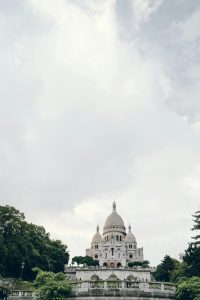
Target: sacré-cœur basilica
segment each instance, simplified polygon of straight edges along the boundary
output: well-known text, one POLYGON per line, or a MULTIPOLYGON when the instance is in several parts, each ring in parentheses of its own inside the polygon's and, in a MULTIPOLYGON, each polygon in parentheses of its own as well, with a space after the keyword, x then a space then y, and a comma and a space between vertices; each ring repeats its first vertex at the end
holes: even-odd
POLYGON ((134 235, 131 230, 131 226, 128 227, 128 233, 126 230, 123 220, 116 210, 116 204, 114 201, 112 209, 112 213, 107 217, 103 230, 102 236, 99 231, 99 226, 97 226, 97 230, 92 239, 91 245, 90 249, 86 249, 86 255, 91 257, 95 260, 99 260, 99 266, 94 267, 80 266, 68 266, 65 271, 67 279, 72 283, 74 296, 80 297, 95 296, 122 296, 142 298, 146 295, 146 296, 158 299, 175 299, 175 286, 169 283, 157 282, 152 278, 156 268, 137 266, 130 267, 129 262, 143 262, 143 248, 138 248, 135 236, 134 235))
POLYGON ((86 249, 86 255, 93 257, 94 260, 98 260, 100 267, 108 267, 112 268, 123 267, 127 266, 129 262, 143 262, 143 248, 138 248, 137 245, 136 239, 131 230, 130 224, 128 228, 128 233, 126 233, 126 229, 123 220, 116 210, 116 204, 117 203, 113 202, 113 210, 111 214, 107 218, 103 230, 103 235, 100 234, 99 230, 99 226, 97 226, 97 230, 92 240, 90 249, 86 249))

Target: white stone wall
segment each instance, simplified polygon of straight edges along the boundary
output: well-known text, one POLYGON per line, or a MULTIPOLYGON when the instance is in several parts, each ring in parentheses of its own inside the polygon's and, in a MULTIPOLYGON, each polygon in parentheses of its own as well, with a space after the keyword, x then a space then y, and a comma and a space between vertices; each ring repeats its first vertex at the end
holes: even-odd
POLYGON ((133 276, 134 277, 136 281, 150 281, 151 279, 151 273, 150 269, 140 269, 142 270, 134 269, 106 269, 100 268, 102 269, 84 269, 76 270, 76 278, 79 280, 83 280, 83 281, 87 280, 91 280, 91 277, 95 275, 99 277, 99 279, 104 280, 108 280, 109 278, 110 277, 114 275, 115 276, 120 280, 126 280, 129 276, 133 276))

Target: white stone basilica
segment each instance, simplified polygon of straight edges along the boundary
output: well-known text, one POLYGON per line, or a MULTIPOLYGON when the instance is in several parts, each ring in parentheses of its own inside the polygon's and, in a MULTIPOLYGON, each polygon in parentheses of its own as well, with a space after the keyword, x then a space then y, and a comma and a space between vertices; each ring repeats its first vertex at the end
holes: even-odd
POLYGON ((94 258, 92 259, 99 260, 100 267, 109 267, 114 268, 123 267, 127 266, 129 262, 133 262, 137 261, 142 262, 143 260, 143 248, 138 248, 137 243, 135 237, 131 231, 131 227, 129 224, 128 233, 126 233, 126 229, 122 218, 116 211, 116 204, 114 201, 113 206, 113 210, 111 214, 107 218, 103 230, 103 235, 102 237, 99 231, 99 226, 97 226, 97 230, 92 240, 90 249, 86 249, 86 255, 94 258))

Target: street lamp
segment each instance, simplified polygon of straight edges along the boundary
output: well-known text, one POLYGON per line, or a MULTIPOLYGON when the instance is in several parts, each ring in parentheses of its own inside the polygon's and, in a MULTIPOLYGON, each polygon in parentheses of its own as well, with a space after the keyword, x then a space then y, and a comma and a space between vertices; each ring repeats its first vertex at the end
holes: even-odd
POLYGON ((22 262, 21 266, 21 270, 20 279, 22 279, 23 271, 25 266, 25 262, 22 262))

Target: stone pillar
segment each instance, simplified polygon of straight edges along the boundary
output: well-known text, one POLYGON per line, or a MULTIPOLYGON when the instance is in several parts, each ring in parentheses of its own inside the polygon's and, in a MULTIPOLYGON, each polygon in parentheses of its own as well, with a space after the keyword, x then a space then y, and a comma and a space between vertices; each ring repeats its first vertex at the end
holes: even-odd
POLYGON ((104 289, 107 289, 107 281, 104 281, 104 289))
POLYGON ((121 281, 122 287, 122 289, 125 289, 125 282, 123 281, 121 281))

